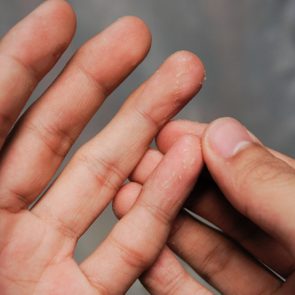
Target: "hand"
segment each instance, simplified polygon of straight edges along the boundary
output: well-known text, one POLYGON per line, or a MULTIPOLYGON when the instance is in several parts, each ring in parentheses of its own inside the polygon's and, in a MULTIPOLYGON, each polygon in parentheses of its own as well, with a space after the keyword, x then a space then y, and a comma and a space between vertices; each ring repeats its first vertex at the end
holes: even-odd
POLYGON ((120 221, 102 244, 80 266, 75 262, 73 255, 77 241, 108 204, 141 158, 159 129, 193 97, 200 87, 204 73, 202 64, 193 54, 186 52, 176 53, 165 62, 155 74, 130 96, 119 112, 104 130, 78 150, 68 165, 51 187, 32 208, 33 203, 49 183, 71 146, 89 120, 106 98, 145 56, 150 46, 150 33, 142 21, 133 17, 122 18, 80 48, 58 78, 36 103, 30 107, 12 128, 23 106, 40 79, 48 72, 68 45, 73 35, 75 26, 75 16, 67 2, 59 0, 48 0, 7 34, 0 42, 0 101, 1 107, 0 122, 1 152, 0 165, 0 294, 123 294, 132 283, 154 260, 165 243, 172 219, 181 205, 183 196, 187 195, 201 167, 201 153, 196 151, 200 145, 197 137, 187 136, 177 143, 155 173, 144 187, 139 203, 125 218, 120 221), (177 171, 169 180, 172 184, 158 189, 159 184, 167 174, 167 169, 177 171), (188 161, 184 167, 180 154, 188 161), (168 204, 167 195, 175 194, 168 204), (176 183, 181 176, 185 181, 180 184, 176 183), (152 197, 157 190, 157 199, 152 197))
MULTIPOLYGON (((202 138, 202 151, 208 171, 201 175, 191 196, 185 205, 187 209, 217 226, 221 230, 216 230, 193 218, 185 210, 177 219, 168 242, 168 246, 154 265, 142 278, 143 283, 155 294, 199 294, 195 290, 197 285, 178 263, 170 249, 190 264, 195 271, 224 294, 293 294, 295 290, 295 275, 294 270, 295 258, 295 217, 294 213, 295 199, 295 160, 266 147, 234 119, 226 118, 217 120, 209 125, 183 121, 169 123, 158 135, 157 142, 160 151, 150 149, 132 174, 132 182, 121 189, 113 204, 117 215, 122 216, 135 201, 137 193, 147 178, 176 139, 185 134, 193 134, 202 138), (277 273, 279 277, 265 267, 264 264, 277 273)), ((201 293, 206 291, 199 286, 201 293)))

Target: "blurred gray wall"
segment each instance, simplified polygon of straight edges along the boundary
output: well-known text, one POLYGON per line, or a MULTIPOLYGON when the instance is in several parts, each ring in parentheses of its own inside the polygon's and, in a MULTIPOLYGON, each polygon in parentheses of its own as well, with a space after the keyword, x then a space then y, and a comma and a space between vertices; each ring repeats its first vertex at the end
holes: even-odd
MULTIPOLYGON (((31 100, 36 99, 62 67, 65 62, 82 43, 119 17, 125 15, 136 15, 144 19, 153 33, 153 47, 147 59, 109 99, 91 122, 76 144, 73 150, 95 134, 110 120, 131 90, 149 76, 162 62, 165 58, 176 50, 187 49, 196 53, 202 58, 207 70, 207 81, 201 94, 186 107, 179 117, 202 121, 208 121, 221 116, 234 116, 240 120, 267 145, 286 153, 295 156, 295 118, 294 114, 295 106, 295 0, 242 0, 238 1, 222 0, 215 1, 209 0, 85 0, 71 0, 72 4, 78 15, 78 29, 75 39, 60 63, 40 85, 31 100)), ((17 21, 43 1, 31 0, 0 0, 0 34, 2 35, 17 21)), ((81 240, 77 252, 77 257, 80 261, 91 252, 111 228, 115 220, 109 209, 81 240)), ((136 284, 127 294, 145 294, 140 285, 136 284)))

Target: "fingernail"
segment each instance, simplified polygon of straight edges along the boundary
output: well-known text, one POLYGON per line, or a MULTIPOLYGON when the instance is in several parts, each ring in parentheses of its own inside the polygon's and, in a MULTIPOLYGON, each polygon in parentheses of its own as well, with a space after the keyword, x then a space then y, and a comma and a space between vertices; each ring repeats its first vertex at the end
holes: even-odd
POLYGON ((211 148, 217 153, 224 158, 228 158, 232 157, 238 153, 254 141, 249 134, 246 128, 237 121, 233 119, 228 118, 224 118, 216 121, 209 129, 207 134, 207 138, 211 148))

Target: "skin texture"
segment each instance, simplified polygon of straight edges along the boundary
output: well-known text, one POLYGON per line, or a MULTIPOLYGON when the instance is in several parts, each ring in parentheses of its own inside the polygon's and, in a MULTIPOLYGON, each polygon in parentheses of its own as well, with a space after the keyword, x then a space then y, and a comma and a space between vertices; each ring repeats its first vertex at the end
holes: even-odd
MULTIPOLYGON (((80 266, 75 262, 73 255, 78 239, 111 201, 129 175, 134 169, 158 132, 200 89, 204 76, 204 68, 199 59, 191 53, 184 51, 176 53, 167 59, 157 72, 132 93, 118 113, 103 131, 81 147, 55 182, 31 209, 32 204, 48 184, 75 140, 106 98, 135 68, 143 59, 150 48, 151 36, 145 24, 137 17, 124 17, 87 42, 78 50, 57 79, 41 97, 15 122, 29 96, 37 84, 55 63, 71 41, 75 30, 75 15, 68 3, 61 0, 48 0, 18 24, 1 40, 0 47, 1 72, 0 77, 0 124, 0 286, 1 294, 72 294, 124 294, 135 280, 153 263, 163 248, 174 219, 193 187, 203 165, 199 138, 193 135, 186 135, 174 144, 142 188, 137 204, 115 227, 103 243, 80 266)), ((203 288, 191 281, 198 290, 203 288)))
MULTIPOLYGON (((295 161, 289 157, 267 148, 236 120, 229 118, 221 118, 208 125, 186 121, 176 121, 168 123, 157 136, 158 150, 149 150, 131 175, 131 182, 122 188, 113 203, 114 209, 118 216, 123 216, 136 201, 137 195, 143 184, 174 142, 185 134, 193 134, 199 137, 202 143, 202 151, 206 168, 201 174, 191 195, 184 207, 218 227, 218 231, 193 218, 185 211, 178 216, 167 244, 171 249, 159 257, 162 266, 172 260, 175 254, 184 259, 199 274, 224 294, 293 294, 295 290, 294 275, 294 263, 295 249, 294 245, 295 223, 293 211, 294 206, 295 176, 295 161), (269 271, 261 262, 279 274, 280 278, 269 271)), ((177 291, 165 292, 164 278, 159 276, 164 273, 169 279, 169 265, 166 270, 156 264, 142 278, 143 283, 147 282, 150 289, 157 288, 159 294, 178 294, 177 291)), ((177 282, 185 288, 187 278, 177 282)))

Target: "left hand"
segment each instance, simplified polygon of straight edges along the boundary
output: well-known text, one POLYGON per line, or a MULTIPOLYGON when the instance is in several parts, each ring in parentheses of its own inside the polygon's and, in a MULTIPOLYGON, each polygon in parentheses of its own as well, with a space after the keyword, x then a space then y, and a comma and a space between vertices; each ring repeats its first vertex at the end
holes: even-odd
MULTIPOLYGON (((187 133, 197 135, 202 139, 202 150, 208 170, 201 175, 190 198, 184 206, 190 210, 218 227, 222 232, 206 225, 194 219, 185 211, 178 217, 168 242, 170 248, 192 266, 195 271, 224 294, 294 294, 295 236, 294 200, 295 188, 295 160, 264 146, 238 122, 225 117, 208 125, 185 121, 171 122, 158 135, 157 143, 160 151, 149 150, 131 176, 132 182, 126 185, 118 194, 113 205, 118 216, 122 216, 136 199, 137 192, 175 140, 187 133), (263 264, 278 273, 281 278, 269 271, 263 264)), ((144 284, 155 294, 194 294, 194 282, 178 263, 168 246, 165 251, 151 269, 142 278, 144 284)))
POLYGON ((152 178, 142 194, 141 203, 117 224, 105 241, 79 266, 73 256, 78 240, 111 201, 117 191, 136 165, 161 127, 189 101, 199 89, 204 75, 203 66, 197 57, 188 52, 179 52, 170 57, 157 72, 133 93, 107 127, 79 149, 61 174, 38 202, 34 204, 39 194, 45 189, 77 137, 105 99, 145 57, 150 46, 151 36, 146 26, 140 19, 133 17, 121 18, 107 29, 84 44, 76 53, 60 75, 47 91, 22 116, 13 128, 19 114, 38 81, 49 71, 69 44, 75 29, 75 16, 67 1, 47 0, 31 14, 14 27, 1 41, 0 48, 0 215, 0 295, 12 294, 31 295, 68 294, 72 295, 113 294, 123 294, 144 270, 153 262, 165 243, 173 216, 181 204, 178 199, 186 195, 201 167, 201 154, 193 152, 200 146, 197 137, 189 136, 179 142, 168 157, 169 163, 156 171, 158 177, 152 178), (169 179, 173 183, 182 177, 188 180, 185 185, 174 190, 176 202, 167 204, 166 195, 171 193, 169 186, 163 187, 156 200, 149 195, 158 189, 159 183, 167 170, 176 169, 177 173, 169 179), (185 170, 179 154, 184 152, 188 160, 185 170), (166 210, 160 209, 166 204, 166 210))

